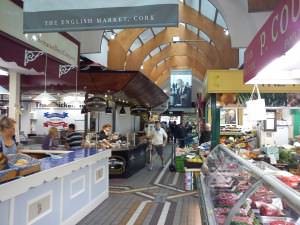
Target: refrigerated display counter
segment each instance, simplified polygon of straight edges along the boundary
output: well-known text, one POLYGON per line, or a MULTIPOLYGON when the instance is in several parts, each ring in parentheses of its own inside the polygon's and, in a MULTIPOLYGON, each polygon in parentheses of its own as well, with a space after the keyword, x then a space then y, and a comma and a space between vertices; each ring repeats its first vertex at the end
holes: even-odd
POLYGON ((228 225, 232 224, 239 225, 253 224, 274 225, 287 225, 300 224, 300 182, 299 177, 292 175, 285 171, 281 171, 265 163, 259 164, 242 158, 222 145, 218 145, 208 156, 202 168, 202 173, 197 180, 197 184, 199 192, 200 208, 202 219, 202 224, 215 225, 228 225))

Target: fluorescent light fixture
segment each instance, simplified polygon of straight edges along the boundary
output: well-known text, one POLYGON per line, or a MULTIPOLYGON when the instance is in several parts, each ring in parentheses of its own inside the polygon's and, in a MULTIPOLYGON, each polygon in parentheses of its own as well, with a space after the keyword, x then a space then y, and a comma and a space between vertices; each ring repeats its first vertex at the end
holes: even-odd
POLYGON ((178 36, 173 36, 172 38, 172 42, 179 42, 180 41, 180 37, 178 36))
POLYGON ((254 78, 247 82, 247 84, 300 84, 300 40, 297 44, 283 55, 277 58, 271 62, 260 71, 254 78))
POLYGON ((0 75, 4 76, 8 76, 8 71, 0 68, 0 75))
POLYGON ((9 91, 7 89, 0 85, 0 95, 9 95, 9 91))
POLYGON ((52 101, 56 101, 57 99, 50 94, 45 91, 44 92, 40 94, 33 99, 35 101, 39 101, 44 105, 49 105, 52 101))

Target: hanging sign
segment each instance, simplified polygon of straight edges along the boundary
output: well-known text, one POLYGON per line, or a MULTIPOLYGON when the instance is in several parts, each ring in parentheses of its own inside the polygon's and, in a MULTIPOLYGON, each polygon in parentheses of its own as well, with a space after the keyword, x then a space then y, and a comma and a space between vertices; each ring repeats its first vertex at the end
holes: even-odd
POLYGON ((283 55, 297 43, 300 39, 300 0, 281 0, 267 21, 252 41, 245 53, 244 77, 244 81, 247 82, 256 76, 256 74, 272 61, 277 58, 283 55))
POLYGON ((44 123, 44 127, 65 127, 63 128, 68 127, 68 123, 62 121, 56 122, 50 121, 48 121, 44 123))
POLYGON ((67 112, 59 113, 52 113, 46 112, 45 114, 44 112, 44 117, 47 118, 59 118, 63 119, 69 117, 67 112))
POLYGON ((177 26, 178 24, 178 0, 128 0, 124 1, 116 0, 50 0, 26 0, 24 3, 24 33, 60 32, 65 31, 71 31, 94 30, 123 28, 177 26))

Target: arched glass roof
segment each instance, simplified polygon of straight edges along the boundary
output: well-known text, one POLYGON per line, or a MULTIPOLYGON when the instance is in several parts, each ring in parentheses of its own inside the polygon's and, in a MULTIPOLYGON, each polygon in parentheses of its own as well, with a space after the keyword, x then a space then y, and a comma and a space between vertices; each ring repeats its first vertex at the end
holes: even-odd
POLYGON ((225 29, 227 29, 227 26, 224 19, 221 14, 213 4, 208 0, 181 0, 182 3, 185 4, 199 12, 202 15, 206 17, 212 21, 225 29))
MULTIPOLYGON (((226 24, 221 14, 213 4, 208 0, 179 0, 184 4, 194 9, 204 16, 225 29, 227 29, 226 24)), ((164 27, 156 27, 147 29, 142 33, 139 36, 132 44, 128 51, 127 55, 130 55, 134 51, 152 39, 161 32, 167 28, 164 27)), ((118 33, 122 31, 122 29, 116 29, 112 30, 105 30, 103 36, 104 41, 102 41, 101 48, 106 50, 104 51, 101 50, 101 54, 107 54, 108 42, 115 37, 118 33)), ((195 33, 199 37, 213 45, 215 44, 212 41, 209 36, 199 29, 190 24, 187 24, 180 22, 179 25, 183 26, 187 29, 195 33)), ((145 59, 144 61, 146 61, 155 55, 161 52, 161 51, 170 44, 166 44, 160 46, 152 51, 145 59)))

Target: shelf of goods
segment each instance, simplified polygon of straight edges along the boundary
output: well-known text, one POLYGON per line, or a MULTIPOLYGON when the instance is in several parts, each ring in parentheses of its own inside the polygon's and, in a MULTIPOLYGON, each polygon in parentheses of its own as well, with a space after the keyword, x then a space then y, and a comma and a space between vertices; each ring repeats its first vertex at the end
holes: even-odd
POLYGON ((242 158, 230 150, 220 144, 208 156, 202 168, 202 173, 197 180, 197 184, 199 191, 202 221, 202 224, 215 225, 245 225, 249 224, 276 225, 287 225, 300 224, 300 194, 297 189, 300 187, 300 177, 291 174, 286 171, 279 170, 264 162, 257 162, 253 163, 242 158))

